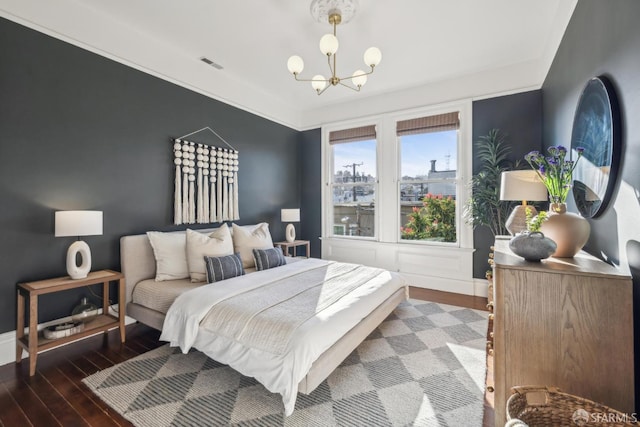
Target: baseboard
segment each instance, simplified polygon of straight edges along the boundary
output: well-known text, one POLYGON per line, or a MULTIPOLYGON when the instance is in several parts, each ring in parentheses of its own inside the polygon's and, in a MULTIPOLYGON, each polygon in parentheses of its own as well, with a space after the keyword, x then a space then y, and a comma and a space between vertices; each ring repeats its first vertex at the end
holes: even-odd
POLYGON ((471 280, 460 280, 438 277, 429 276, 406 273, 399 273, 405 279, 408 284, 415 287, 440 291, 449 292, 467 295, 474 295, 474 282, 471 280))
MULTIPOLYGON (((10 363, 14 363, 16 359, 16 331, 10 331, 0 335, 0 367, 10 363)), ((43 323, 38 325, 38 331, 51 325, 67 322, 71 320, 70 316, 43 323)), ((125 324, 128 325, 136 322, 136 320, 125 315, 125 324)), ((117 316, 117 313, 113 307, 117 310, 118 305, 114 305, 110 311, 112 315, 117 316)), ((23 350, 23 359, 28 357, 28 353, 23 350)), ((89 338, 87 336, 81 339, 89 338)), ((103 333, 101 332, 97 332, 96 334, 103 333)), ((100 313, 103 313, 100 308, 100 313)))
POLYGON ((474 296, 488 297, 488 282, 486 279, 482 279, 474 278, 474 296))

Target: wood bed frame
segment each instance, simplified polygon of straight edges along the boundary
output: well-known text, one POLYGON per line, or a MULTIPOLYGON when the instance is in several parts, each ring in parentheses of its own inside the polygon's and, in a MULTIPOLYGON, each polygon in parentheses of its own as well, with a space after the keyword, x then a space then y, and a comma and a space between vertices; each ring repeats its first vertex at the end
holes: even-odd
MULTIPOLYGON (((407 299, 408 295, 407 287, 403 287, 394 293, 375 309, 357 325, 348 332, 316 360, 307 374, 299 383, 298 391, 306 394, 310 393, 331 374, 340 363, 396 308, 399 303, 407 299)), ((120 242, 121 252, 121 269, 125 277, 126 297, 126 314, 136 320, 158 330, 162 330, 165 314, 132 302, 132 293, 136 284, 143 280, 155 278, 156 265, 153 250, 146 234, 122 237, 120 242)), ((197 230, 203 232, 212 231, 212 229, 197 230)))

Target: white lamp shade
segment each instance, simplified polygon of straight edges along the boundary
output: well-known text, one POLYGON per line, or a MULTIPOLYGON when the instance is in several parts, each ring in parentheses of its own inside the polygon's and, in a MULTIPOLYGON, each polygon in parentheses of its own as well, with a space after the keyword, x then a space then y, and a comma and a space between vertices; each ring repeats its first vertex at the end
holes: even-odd
POLYGON ((339 47, 339 42, 336 36, 332 34, 325 34, 320 40, 319 45, 321 52, 325 55, 332 55, 336 53, 339 47))
POLYGON ((365 51, 364 56, 364 61, 366 65, 373 67, 377 66, 381 61, 382 57, 382 54, 380 50, 376 47, 370 47, 365 51))
POLYGON ((295 74, 299 74, 303 71, 304 67, 304 62, 303 60, 300 56, 294 55, 288 59, 287 66, 290 73, 295 74))
POLYGON ((312 80, 311 84, 313 89, 317 91, 321 91, 325 88, 327 83, 325 78, 321 75, 315 75, 312 79, 312 80))
POLYGON ((352 81, 354 85, 359 87, 364 85, 367 81, 367 76, 364 71, 360 70, 357 70, 353 73, 352 78, 353 76, 352 81))
POLYGON ((517 171, 511 171, 503 172, 501 178, 501 183, 500 200, 517 201, 515 200, 528 201, 548 201, 547 190, 544 184, 540 179, 536 171, 532 170, 519 170, 517 171))
POLYGON ((59 211, 55 212, 55 237, 78 236, 103 235, 103 211, 90 211, 84 210, 82 211, 59 211))
POLYGON ((284 222, 299 222, 300 220, 300 209, 281 209, 281 221, 284 222))

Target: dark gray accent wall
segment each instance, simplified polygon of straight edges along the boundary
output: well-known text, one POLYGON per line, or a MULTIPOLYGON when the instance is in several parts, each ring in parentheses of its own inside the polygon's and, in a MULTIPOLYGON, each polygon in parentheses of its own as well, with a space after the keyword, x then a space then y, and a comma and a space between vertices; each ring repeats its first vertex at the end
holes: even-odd
MULTIPOLYGON (((544 143, 546 147, 557 143, 569 144, 574 113, 582 88, 591 77, 604 74, 611 80, 617 93, 622 115, 622 157, 618 188, 614 192, 613 199, 605 213, 597 219, 589 221, 591 225, 591 236, 585 249, 594 255, 620 265, 624 257, 619 248, 626 252, 627 260, 622 267, 630 267, 634 281, 636 380, 636 408, 640 407, 640 300, 640 198, 640 29, 637 22, 640 15, 640 3, 636 0, 618 0, 614 2, 604 2, 597 0, 579 0, 542 88, 543 96, 543 127, 544 143)), ((569 207, 572 211, 577 212, 570 195, 569 207)))
MULTIPOLYGON (((299 132, 167 82, 6 20, 0 19, 0 217, 0 333, 15 329, 16 283, 65 275, 66 251, 73 238, 54 238, 54 210, 95 209, 104 211, 104 235, 83 238, 92 247, 93 269, 119 269, 119 239, 122 235, 180 228, 172 226, 173 174, 171 139, 210 125, 240 152, 239 190, 240 224, 269 222, 274 241, 284 239, 284 228, 280 220, 280 208, 300 206, 299 177, 299 132)), ((68 315, 83 295, 92 296, 86 289, 42 297, 40 304, 40 322, 68 315)), ((192 137, 195 141, 216 145, 223 144, 210 134, 202 133, 192 137)))
MULTIPOLYGON (((474 174, 478 173, 481 166, 479 161, 476 157, 476 149, 475 144, 479 137, 486 135, 493 129, 500 129, 511 147, 510 157, 514 160, 520 159, 524 162, 524 155, 533 150, 540 150, 542 143, 542 98, 540 90, 526 92, 487 99, 473 102, 473 139, 474 143, 472 168, 474 174)), ((481 226, 474 229, 474 278, 484 278, 486 271, 490 268, 487 262, 490 250, 494 237, 487 227, 481 226)))
POLYGON ((301 215, 302 239, 311 241, 311 257, 321 258, 321 251, 322 199, 321 166, 322 166, 321 153, 321 129, 317 129, 309 130, 301 133, 299 145, 299 173, 300 181, 301 215))

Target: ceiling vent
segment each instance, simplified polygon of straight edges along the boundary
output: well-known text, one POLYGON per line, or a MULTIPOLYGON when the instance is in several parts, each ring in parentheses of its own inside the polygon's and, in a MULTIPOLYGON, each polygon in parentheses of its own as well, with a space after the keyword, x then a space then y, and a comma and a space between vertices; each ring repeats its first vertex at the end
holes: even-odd
POLYGON ((224 67, 220 65, 205 57, 203 57, 199 59, 201 60, 201 61, 219 70, 222 70, 223 68, 224 67))

